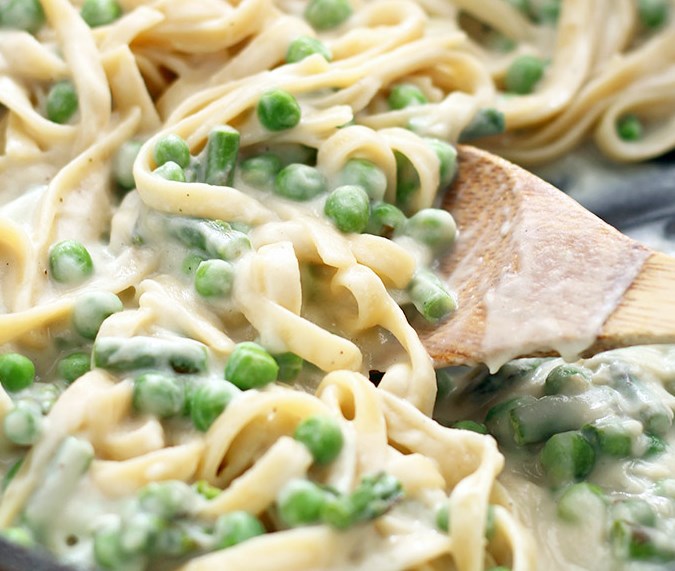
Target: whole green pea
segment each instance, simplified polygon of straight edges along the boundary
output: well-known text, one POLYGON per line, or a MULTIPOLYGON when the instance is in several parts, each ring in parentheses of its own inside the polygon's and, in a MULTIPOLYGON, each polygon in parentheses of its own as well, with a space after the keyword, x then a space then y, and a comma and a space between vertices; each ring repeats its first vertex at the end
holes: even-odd
POLYGON ((283 197, 298 201, 304 201, 312 199, 325 191, 327 186, 327 182, 324 176, 319 170, 314 167, 298 163, 293 163, 282 169, 275 178, 274 188, 274 192, 283 197))
POLYGON ((0 355, 0 382, 5 390, 9 392, 18 392, 32 385, 35 378, 35 367, 32 361, 27 357, 18 353, 7 353, 0 355))
POLYGON ((251 157, 242 162, 240 166, 240 175, 242 179, 247 185, 260 189, 267 189, 272 187, 275 178, 282 168, 282 164, 281 160, 277 155, 270 153, 265 153, 251 157))
POLYGON ((50 274, 53 280, 61 283, 70 284, 74 284, 82 282, 94 272, 94 267, 92 259, 88 251, 83 244, 75 240, 65 240, 57 243, 52 246, 49 251, 49 264, 50 274))
POLYGON ((38 32, 45 22, 45 13, 39 0, 5 0, 5 2, 0 4, 0 28, 7 28, 21 30, 34 34, 38 32))
POLYGON ((349 18, 352 13, 352 8, 347 0, 310 0, 304 13, 305 18, 316 30, 326 30, 334 28, 342 24, 349 18))
POLYGON ((326 416, 312 416, 302 421, 296 428, 294 432, 294 438, 298 441, 302 443, 308 448, 317 464, 324 465, 329 463, 336 459, 342 449, 344 441, 343 435, 338 422, 333 418, 326 416))
POLYGON ((34 444, 41 435, 43 427, 43 417, 39 406, 35 403, 28 401, 19 401, 16 406, 12 409, 4 416, 2 425, 4 434, 9 441, 20 446, 28 446, 34 444))
POLYGON ((83 337, 91 340, 95 339, 101 325, 105 319, 114 314, 123 310, 123 304, 119 297, 113 293, 108 291, 93 291, 82 294, 77 298, 73 309, 72 322, 75 330, 83 337))
POLYGON ((276 380, 279 372, 279 366, 272 356, 261 346, 252 342, 243 342, 238 344, 228 358, 225 370, 225 378, 240 389, 245 390, 262 387, 276 380))
POLYGON ((222 413, 237 395, 239 391, 232 383, 225 381, 209 381, 196 388, 192 393, 190 399, 190 416, 193 424, 199 431, 206 432, 214 422, 222 413))
POLYGON ((242 542, 265 533, 265 528, 259 519, 253 515, 245 511, 235 511, 221 515, 216 522, 214 531, 215 549, 224 549, 238 544, 242 542))
POLYGON ((293 95, 286 91, 280 89, 276 89, 264 93, 259 100, 257 107, 257 115, 262 125, 267 129, 271 131, 281 131, 294 127, 300 122, 301 116, 301 110, 297 101, 293 95))
POLYGON ((363 232, 366 228, 368 224, 370 212, 370 205, 368 195, 360 186, 350 185, 345 185, 337 188, 330 193, 325 203, 324 212, 327 217, 332 220, 336 227, 341 231, 347 233, 353 232, 358 233, 363 232))
POLYGON ((429 102, 427 98, 420 88, 413 84, 399 84, 392 87, 388 97, 388 101, 389 107, 393 110, 399 110, 411 106, 422 105, 429 102))
POLYGON ((175 134, 169 134, 158 141, 155 146, 153 155, 156 165, 160 166, 170 161, 172 161, 184 169, 189 166, 191 158, 190 149, 186 141, 181 137, 175 134))
POLYGON ((294 527, 311 524, 316 522, 320 519, 323 507, 326 502, 328 496, 326 492, 317 485, 308 480, 291 480, 281 491, 277 500, 277 506, 280 518, 288 527, 294 527))
POLYGON ((122 14, 122 8, 116 0, 84 0, 80 13, 83 20, 92 28, 109 24, 118 19, 122 14))
POLYGON ((435 250, 443 250, 449 248, 454 242, 456 235, 456 224, 451 214, 445 210, 433 208, 427 208, 419 211, 409 218, 403 229, 404 233, 435 250))
POLYGON ((74 352, 60 360, 57 366, 57 372, 59 376, 69 383, 74 381, 89 371, 91 367, 90 363, 91 359, 90 354, 83 352, 74 352))
POLYGON ((516 58, 511 64, 507 70, 504 82, 507 91, 517 94, 525 95, 533 92, 536 86, 543 76, 545 68, 545 62, 541 58, 530 55, 523 55, 516 58))
POLYGON ((60 124, 66 124, 73 116, 78 108, 78 96, 74 84, 69 80, 64 80, 56 83, 52 86, 47 95, 46 102, 46 110, 47 118, 51 121, 60 124))
POLYGON ((149 372, 134 378, 133 403, 135 409, 141 412, 155 415, 161 417, 168 417, 176 415, 182 412, 184 405, 185 392, 183 384, 175 377, 168 374, 157 372, 149 372))
POLYGON ((232 264, 224 260, 214 259, 201 262, 197 268, 195 276, 195 289, 201 296, 209 298, 229 296, 232 290, 235 272, 232 264))
POLYGON ((286 55, 286 63, 296 63, 312 55, 317 54, 321 55, 326 61, 331 61, 331 53, 325 44, 316 38, 304 35, 296 38, 289 44, 286 55))
POLYGON ((347 161, 339 175, 340 185, 354 185, 359 186, 365 190, 371 200, 381 201, 384 197, 387 186, 387 181, 385 173, 374 163, 366 159, 355 158, 347 161))
POLYGON ((175 182, 186 182, 186 177, 184 169, 179 165, 171 160, 152 170, 154 174, 167 180, 175 182))

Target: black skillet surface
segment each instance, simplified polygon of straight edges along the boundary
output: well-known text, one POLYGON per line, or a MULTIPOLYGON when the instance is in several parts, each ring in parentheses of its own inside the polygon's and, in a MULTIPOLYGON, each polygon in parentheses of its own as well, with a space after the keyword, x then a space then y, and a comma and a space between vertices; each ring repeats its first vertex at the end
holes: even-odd
MULTIPOLYGON (((675 253, 675 151, 645 165, 622 167, 606 163, 590 151, 587 156, 568 158, 554 169, 543 169, 539 174, 568 193, 607 222, 635 238, 644 240, 650 246, 675 253), (600 173, 583 168, 590 163, 600 165, 600 173)), ((47 555, 23 549, 0 539, 0 571, 74 571, 69 567, 55 564, 47 555)))

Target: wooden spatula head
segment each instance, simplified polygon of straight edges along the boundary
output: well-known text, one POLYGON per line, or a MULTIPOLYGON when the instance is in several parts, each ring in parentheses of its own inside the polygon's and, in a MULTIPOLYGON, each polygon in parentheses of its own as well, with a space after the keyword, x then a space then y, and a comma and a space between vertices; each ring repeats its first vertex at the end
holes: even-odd
POLYGON ((672 314, 657 334, 646 334, 645 320, 640 320, 640 333, 635 335, 636 319, 623 320, 615 313, 622 307, 640 315, 644 313, 645 295, 640 296, 639 304, 625 302, 645 278, 644 270, 657 261, 662 275, 654 282, 648 277, 647 282, 659 290, 659 303, 667 302, 668 294, 675 286, 675 261, 667 256, 653 253, 600 220, 562 192, 523 169, 489 153, 467 146, 459 146, 459 175, 444 197, 442 206, 453 214, 460 230, 458 242, 442 261, 440 271, 458 297, 459 310, 442 324, 430 325, 420 321, 413 322, 436 365, 486 363, 493 369, 513 357, 561 354, 568 359, 603 349, 647 342, 675 342, 675 300, 661 310, 672 314), (620 328, 606 329, 613 322, 620 328))

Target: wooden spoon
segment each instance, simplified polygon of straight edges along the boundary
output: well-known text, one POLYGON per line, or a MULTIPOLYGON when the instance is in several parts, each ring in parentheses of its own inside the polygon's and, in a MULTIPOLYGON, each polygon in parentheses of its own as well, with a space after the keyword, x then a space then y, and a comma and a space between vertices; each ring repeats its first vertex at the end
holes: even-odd
POLYGON ((455 247, 442 261, 440 271, 458 298, 458 310, 448 320, 434 326, 418 320, 413 323, 436 365, 486 363, 493 369, 513 357, 561 354, 570 360, 580 355, 589 356, 603 350, 640 344, 675 343, 675 258, 652 251, 609 226, 559 190, 525 170, 487 152, 468 146, 459 146, 459 175, 444 197, 442 206, 453 214, 461 232, 455 247))

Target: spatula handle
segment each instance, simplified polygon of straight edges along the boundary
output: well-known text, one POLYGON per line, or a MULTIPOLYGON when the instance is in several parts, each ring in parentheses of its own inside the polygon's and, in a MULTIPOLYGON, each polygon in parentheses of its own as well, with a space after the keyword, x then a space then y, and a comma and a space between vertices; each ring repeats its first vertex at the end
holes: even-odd
POLYGON ((675 258, 655 251, 646 261, 637 277, 625 293, 620 303, 605 323, 596 343, 592 348, 594 351, 641 344, 675 343, 675 258))

